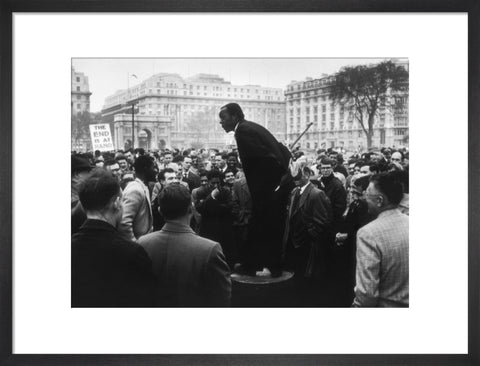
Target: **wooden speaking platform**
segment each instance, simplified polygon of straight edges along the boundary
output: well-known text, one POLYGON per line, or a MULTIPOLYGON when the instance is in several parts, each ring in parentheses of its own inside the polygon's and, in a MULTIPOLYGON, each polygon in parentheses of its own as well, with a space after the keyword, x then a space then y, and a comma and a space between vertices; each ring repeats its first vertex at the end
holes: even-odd
POLYGON ((252 276, 241 274, 234 272, 231 274, 232 286, 232 306, 251 307, 273 307, 284 306, 288 300, 290 283, 294 273, 290 271, 283 271, 281 275, 273 278, 267 268, 264 268, 263 271, 257 271, 256 276, 252 276))

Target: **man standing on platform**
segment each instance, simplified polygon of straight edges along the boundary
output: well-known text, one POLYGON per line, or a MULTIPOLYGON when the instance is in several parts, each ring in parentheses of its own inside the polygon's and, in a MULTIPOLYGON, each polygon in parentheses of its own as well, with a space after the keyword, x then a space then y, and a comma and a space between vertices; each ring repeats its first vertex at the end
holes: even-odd
POLYGON ((282 177, 288 175, 288 167, 290 156, 288 149, 277 141, 269 131, 259 124, 245 120, 244 114, 240 106, 235 103, 229 103, 221 108, 219 115, 223 129, 228 132, 234 131, 240 158, 252 199, 252 219, 248 239, 241 257, 241 271, 250 275, 255 275, 256 270, 261 270, 264 266, 268 268, 274 277, 282 274, 281 263, 281 243, 283 235, 282 229, 285 218, 285 212, 286 202, 293 185, 291 180, 281 185, 282 177))

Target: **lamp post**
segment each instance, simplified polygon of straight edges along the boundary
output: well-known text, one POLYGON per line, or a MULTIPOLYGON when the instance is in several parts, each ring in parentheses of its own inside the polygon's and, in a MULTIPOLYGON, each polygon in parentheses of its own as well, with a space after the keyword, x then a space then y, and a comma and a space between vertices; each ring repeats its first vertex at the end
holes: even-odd
POLYGON ((131 112, 132 116, 132 143, 131 145, 133 150, 134 148, 134 142, 135 134, 135 130, 134 125, 135 127, 134 120, 134 107, 135 105, 132 101, 132 108, 131 112))
MULTIPOLYGON (((132 100, 131 108, 132 107, 131 113, 132 115, 132 137, 131 148, 134 149, 134 139, 135 135, 134 128, 134 110, 135 104, 132 100)), ((130 101, 131 95, 129 85, 129 81, 130 77, 135 77, 133 78, 138 79, 138 77, 134 74, 127 73, 127 90, 128 98, 130 101)))

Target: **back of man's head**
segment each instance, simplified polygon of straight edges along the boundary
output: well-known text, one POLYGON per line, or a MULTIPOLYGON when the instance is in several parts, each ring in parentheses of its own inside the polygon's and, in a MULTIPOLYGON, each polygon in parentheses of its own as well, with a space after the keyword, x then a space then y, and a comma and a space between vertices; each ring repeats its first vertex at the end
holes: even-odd
POLYGON ((82 172, 89 172, 92 168, 92 167, 87 158, 79 155, 72 155, 71 158, 71 176, 73 176, 82 172))
POLYGON ((87 211, 101 211, 105 209, 112 200, 120 195, 120 186, 118 180, 111 172, 100 168, 98 168, 93 170, 91 174, 87 178, 81 185, 79 191, 79 198, 83 208, 87 211))
POLYGON ((189 213, 189 209, 191 206, 191 195, 189 189, 182 185, 177 184, 167 186, 159 193, 159 200, 160 212, 165 220, 174 220, 182 217, 189 213))
POLYGON ((141 155, 135 160, 134 164, 134 168, 137 175, 139 174, 142 175, 146 173, 150 168, 153 165, 153 161, 150 156, 146 155, 141 155))
POLYGON ((134 153, 139 155, 140 156, 146 155, 145 154, 145 150, 142 148, 135 148, 134 151, 134 153))
POLYGON ((220 171, 216 170, 211 170, 207 172, 207 177, 209 181, 215 178, 222 179, 222 173, 220 171))
POLYGON ((173 157, 172 162, 174 163, 178 163, 176 164, 183 162, 185 158, 183 155, 175 155, 177 156, 173 157))
POLYGON ((389 203, 396 205, 400 203, 403 197, 404 190, 401 181, 396 173, 379 173, 381 174, 376 174, 371 177, 370 180, 375 186, 377 190, 387 197, 389 203))

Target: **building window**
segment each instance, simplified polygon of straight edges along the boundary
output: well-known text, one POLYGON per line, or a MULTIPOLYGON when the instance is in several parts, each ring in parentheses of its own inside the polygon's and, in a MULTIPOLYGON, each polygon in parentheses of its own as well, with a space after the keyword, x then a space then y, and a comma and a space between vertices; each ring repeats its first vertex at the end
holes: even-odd
POLYGON ((79 96, 78 94, 76 97, 77 100, 80 100, 81 98, 80 94, 79 96))
POLYGON ((80 86, 77 86, 76 89, 76 91, 80 91, 80 86))
POLYGON ((326 122, 326 114, 322 114, 322 122, 326 122))
POLYGON ((77 105, 77 109, 81 109, 81 104, 78 103, 77 105))
POLYGON ((322 113, 326 113, 326 105, 322 105, 322 113))

